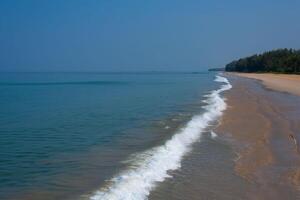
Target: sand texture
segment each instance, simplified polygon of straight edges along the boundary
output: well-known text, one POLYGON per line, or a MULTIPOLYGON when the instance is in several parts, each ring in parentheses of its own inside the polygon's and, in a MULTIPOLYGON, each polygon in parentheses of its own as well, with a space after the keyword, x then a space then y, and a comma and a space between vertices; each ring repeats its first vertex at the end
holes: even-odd
POLYGON ((256 79, 262 81, 265 86, 270 89, 277 90, 283 92, 287 92, 295 95, 299 95, 300 97, 300 75, 295 75, 279 74, 275 74, 265 73, 261 74, 257 73, 233 73, 236 75, 244 77, 256 79))
POLYGON ((253 186, 248 192, 249 199, 300 199, 300 156, 299 152, 300 132, 300 97, 286 93, 269 90, 262 86, 260 82, 253 79, 243 78, 244 76, 257 79, 262 80, 266 86, 273 89, 296 94, 300 91, 290 84, 300 83, 300 77, 293 76, 289 77, 285 75, 243 75, 230 74, 226 75, 232 84, 234 88, 226 93, 228 107, 216 131, 224 136, 232 144, 237 154, 235 161, 235 170, 238 175, 250 182, 253 186))

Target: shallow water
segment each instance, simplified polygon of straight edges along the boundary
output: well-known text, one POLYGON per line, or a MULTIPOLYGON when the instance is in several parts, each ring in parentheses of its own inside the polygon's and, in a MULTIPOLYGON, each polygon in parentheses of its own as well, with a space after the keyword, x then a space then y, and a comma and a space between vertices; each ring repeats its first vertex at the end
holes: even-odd
POLYGON ((112 177, 125 170, 130 166, 134 166, 137 159, 136 154, 163 144, 182 128, 195 115, 203 113, 204 95, 215 89, 219 88, 221 83, 213 82, 215 73, 69 73, 7 73, 0 75, 0 123, 1 127, 0 142, 0 184, 0 199, 76 199, 87 198, 99 189, 109 185, 112 177))
POLYGON ((236 156, 228 144, 218 137, 212 138, 210 132, 205 132, 200 143, 199 141, 193 145, 193 149, 183 160, 181 169, 173 172, 172 171, 173 177, 160 184, 151 194, 149 198, 151 200, 167 199, 182 200, 184 199, 189 200, 216 199, 225 200, 237 200, 246 199, 247 189, 247 183, 241 178, 234 173, 234 162, 233 158, 236 156))
POLYGON ((164 144, 149 149, 143 152, 138 153, 132 160, 132 165, 113 177, 106 186, 101 188, 93 194, 91 195, 90 199, 95 200, 102 199, 126 199, 130 200, 134 199, 138 200, 143 199, 147 199, 151 191, 156 188, 158 184, 171 177, 170 172, 180 169, 182 160, 192 149, 192 145, 199 140, 201 140, 203 133, 207 128, 211 126, 214 121, 221 117, 222 113, 226 108, 226 104, 224 100, 220 95, 224 91, 231 89, 231 85, 226 78, 217 75, 215 81, 223 83, 219 89, 209 92, 202 101, 206 104, 200 107, 204 110, 201 113, 194 116, 168 140, 164 144))

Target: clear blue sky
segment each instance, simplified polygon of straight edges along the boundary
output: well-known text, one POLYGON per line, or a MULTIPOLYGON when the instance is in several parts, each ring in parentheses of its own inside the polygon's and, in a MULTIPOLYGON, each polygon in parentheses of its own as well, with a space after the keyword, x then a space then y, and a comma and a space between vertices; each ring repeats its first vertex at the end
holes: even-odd
POLYGON ((209 0, 205 1, 197 0, 0 0, 0 71, 147 71, 152 70, 173 71, 198 71, 211 67, 221 67, 233 59, 275 48, 300 48, 300 0, 254 0, 250 1, 238 0, 209 0))

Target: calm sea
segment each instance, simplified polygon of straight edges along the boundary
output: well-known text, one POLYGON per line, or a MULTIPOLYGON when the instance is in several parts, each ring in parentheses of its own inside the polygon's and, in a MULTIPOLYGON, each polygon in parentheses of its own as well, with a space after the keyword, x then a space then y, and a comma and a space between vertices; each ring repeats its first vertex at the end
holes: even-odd
POLYGON ((216 73, 201 73, 0 73, 0 199, 145 199, 154 190, 170 176, 170 171, 180 171, 181 160, 191 151, 192 144, 199 140, 200 134, 206 129, 208 124, 216 120, 222 110, 222 98, 218 95, 223 91, 217 91, 226 81, 219 78, 219 82, 214 81, 216 73))

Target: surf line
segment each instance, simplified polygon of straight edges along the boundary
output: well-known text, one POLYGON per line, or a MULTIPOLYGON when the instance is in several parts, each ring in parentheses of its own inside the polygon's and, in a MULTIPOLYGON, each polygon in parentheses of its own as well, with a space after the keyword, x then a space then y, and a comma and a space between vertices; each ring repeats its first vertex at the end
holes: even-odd
POLYGON ((209 125, 212 122, 218 119, 226 108, 226 103, 224 99, 220 94, 225 91, 233 88, 228 79, 220 75, 216 75, 215 80, 217 82, 223 83, 219 89, 211 91, 206 97, 205 102, 208 104, 202 107, 206 111, 201 114, 196 115, 180 130, 174 134, 172 138, 166 141, 164 145, 155 147, 138 154, 137 158, 132 168, 126 169, 112 178, 109 185, 100 189, 92 194, 89 198, 91 200, 145 200, 158 183, 163 181, 170 176, 167 171, 176 170, 181 167, 181 161, 184 155, 186 155, 191 149, 192 144, 200 139, 203 132, 209 125))

